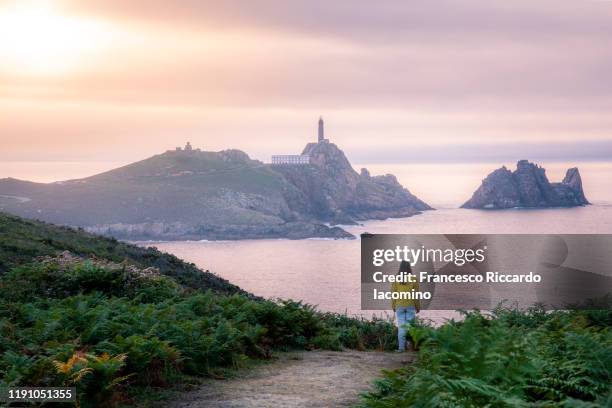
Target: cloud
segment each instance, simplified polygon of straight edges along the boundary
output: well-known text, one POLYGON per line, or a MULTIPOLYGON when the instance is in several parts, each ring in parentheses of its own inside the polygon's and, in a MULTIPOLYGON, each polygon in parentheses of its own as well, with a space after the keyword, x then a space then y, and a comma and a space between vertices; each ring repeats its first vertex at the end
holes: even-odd
MULTIPOLYGON (((4 148, 3 157, 28 157, 44 151, 60 157, 108 157, 120 146, 121 155, 134 157, 184 143, 187 138, 205 148, 240 147, 263 159, 272 153, 271 148, 289 152, 297 150, 311 137, 312 123, 322 112, 328 119, 335 140, 351 153, 366 159, 375 139, 382 155, 411 146, 423 146, 423 157, 430 146, 448 144, 448 160, 472 160, 468 154, 459 155, 459 150, 476 150, 493 156, 489 143, 575 143, 585 140, 597 143, 612 139, 612 76, 612 1, 392 1, 338 0, 334 1, 232 0, 223 1, 187 0, 177 2, 157 0, 63 0, 59 11, 73 17, 102 22, 107 29, 106 47, 94 61, 64 75, 33 75, 0 66, 0 137, 4 148)), ((566 153, 590 157, 599 150, 594 144, 586 150, 567 148, 566 153)))
POLYGON ((170 2, 162 0, 135 0, 128 2, 117 0, 93 0, 86 3, 75 1, 67 1, 68 8, 81 8, 83 12, 93 12, 98 15, 159 23, 231 28, 238 26, 256 27, 265 31, 281 31, 328 37, 333 36, 360 42, 396 42, 408 37, 465 39, 471 37, 479 41, 500 38, 530 39, 546 37, 556 41, 566 36, 589 35, 609 35, 612 31, 609 22, 612 12, 610 3, 602 1, 545 0, 536 2, 524 0, 508 2, 442 0, 405 2, 400 0, 373 2, 366 0, 339 0, 332 2, 324 0, 313 0, 306 2, 297 2, 278 0, 232 0, 221 2, 210 0, 184 0, 180 2, 170 2))
POLYGON ((113 22, 117 28, 114 50, 94 69, 39 84, 36 78, 19 78, 6 73, 0 78, 0 86, 11 86, 17 95, 36 87, 55 97, 80 98, 128 103, 164 103, 217 106, 318 107, 322 108, 359 107, 424 107, 430 109, 552 109, 604 110, 612 107, 612 80, 608 74, 612 69, 612 3, 593 1, 492 2, 488 1, 382 1, 321 1, 297 2, 262 0, 226 1, 94 1, 84 2, 68 1, 63 3, 66 11, 113 22))

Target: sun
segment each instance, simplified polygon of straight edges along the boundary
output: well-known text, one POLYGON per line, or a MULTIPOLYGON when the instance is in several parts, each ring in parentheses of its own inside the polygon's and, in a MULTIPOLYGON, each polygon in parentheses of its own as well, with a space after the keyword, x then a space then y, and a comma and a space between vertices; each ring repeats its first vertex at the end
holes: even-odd
POLYGON ((99 49, 105 38, 105 31, 101 24, 94 21, 58 13, 49 1, 26 1, 22 0, 8 6, 0 7, 0 70, 7 68, 22 73, 32 73, 39 74, 63 72, 78 67, 83 64, 99 49))

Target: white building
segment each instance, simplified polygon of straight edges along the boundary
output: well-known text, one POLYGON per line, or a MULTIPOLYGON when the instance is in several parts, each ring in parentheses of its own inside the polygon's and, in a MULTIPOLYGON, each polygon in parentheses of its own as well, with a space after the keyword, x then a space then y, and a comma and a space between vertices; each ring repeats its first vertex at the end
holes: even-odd
POLYGON ((271 159, 271 165, 306 165, 310 164, 310 155, 273 155, 271 159))

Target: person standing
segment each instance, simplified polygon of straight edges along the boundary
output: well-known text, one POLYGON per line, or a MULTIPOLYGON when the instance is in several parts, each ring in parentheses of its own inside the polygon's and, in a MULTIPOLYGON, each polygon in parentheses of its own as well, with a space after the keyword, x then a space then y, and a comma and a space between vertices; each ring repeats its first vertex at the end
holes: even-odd
MULTIPOLYGON (((410 296, 405 296, 399 299, 392 299, 392 308, 396 316, 398 328, 398 352, 402 352, 406 351, 407 341, 407 330, 409 326, 414 320, 416 315, 420 310, 420 303, 418 299, 411 299, 410 296)), ((419 285, 415 278, 415 282, 393 282, 391 288, 392 292, 397 293, 407 292, 411 294, 419 291, 419 285)), ((399 269, 398 276, 406 277, 406 274, 411 274, 411 270, 410 263, 406 261, 401 261, 399 269)))

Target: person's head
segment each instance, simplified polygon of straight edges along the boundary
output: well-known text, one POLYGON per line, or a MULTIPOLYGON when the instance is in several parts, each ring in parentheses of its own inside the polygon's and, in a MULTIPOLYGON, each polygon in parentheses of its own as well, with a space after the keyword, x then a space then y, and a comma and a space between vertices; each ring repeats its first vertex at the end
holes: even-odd
POLYGON ((408 261, 402 260, 399 267, 398 275, 401 275, 405 273, 409 273, 410 274, 412 272, 410 263, 408 261))

